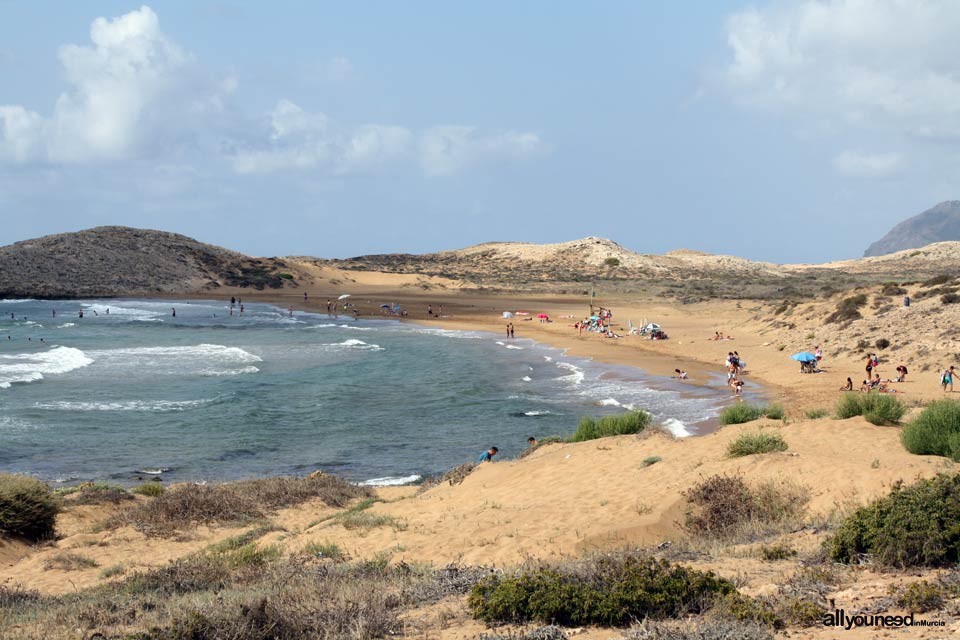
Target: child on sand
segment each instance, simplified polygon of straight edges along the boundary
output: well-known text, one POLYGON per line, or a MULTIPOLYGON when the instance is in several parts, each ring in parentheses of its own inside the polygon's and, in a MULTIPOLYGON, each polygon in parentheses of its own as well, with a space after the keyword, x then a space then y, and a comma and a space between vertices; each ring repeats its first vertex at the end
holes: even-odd
POLYGON ((494 457, 499 451, 497 447, 491 447, 479 457, 477 461, 478 463, 487 462, 492 462, 494 457))
POLYGON ((675 371, 676 375, 672 377, 682 380, 685 380, 689 378, 686 372, 679 369, 675 369, 675 371))
POLYGON ((846 384, 839 389, 839 391, 852 391, 853 389, 853 384, 852 380, 849 376, 846 381, 846 384))

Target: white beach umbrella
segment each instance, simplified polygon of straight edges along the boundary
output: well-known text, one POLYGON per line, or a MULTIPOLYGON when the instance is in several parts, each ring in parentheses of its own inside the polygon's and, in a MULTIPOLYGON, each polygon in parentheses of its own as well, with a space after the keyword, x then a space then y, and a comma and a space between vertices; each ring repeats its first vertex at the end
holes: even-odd
POLYGON ((342 300, 351 296, 351 294, 343 294, 338 297, 338 300, 342 300))

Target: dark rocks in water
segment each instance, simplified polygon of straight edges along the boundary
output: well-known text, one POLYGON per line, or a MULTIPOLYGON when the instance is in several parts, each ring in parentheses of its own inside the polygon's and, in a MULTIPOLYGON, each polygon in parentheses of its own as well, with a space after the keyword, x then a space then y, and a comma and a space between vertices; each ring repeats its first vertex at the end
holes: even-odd
POLYGON ((918 248, 937 242, 960 241, 960 201, 945 201, 896 225, 883 237, 869 246, 864 253, 865 257, 884 255, 904 250, 918 248))
POLYGON ((210 291, 225 286, 280 289, 285 286, 298 286, 288 264, 276 258, 255 258, 173 233, 116 226, 104 226, 77 232, 52 235, 0 247, 0 298, 30 297, 35 298, 61 298, 102 297, 210 291))

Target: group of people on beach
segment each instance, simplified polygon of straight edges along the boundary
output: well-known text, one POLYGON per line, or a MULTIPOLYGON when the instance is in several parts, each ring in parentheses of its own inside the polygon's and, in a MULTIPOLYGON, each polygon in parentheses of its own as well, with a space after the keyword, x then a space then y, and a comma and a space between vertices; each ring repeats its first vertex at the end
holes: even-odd
POLYGON ((725 366, 727 370, 727 384, 734 390, 734 396, 741 396, 743 392, 744 381, 740 378, 746 367, 746 363, 741 357, 737 350, 729 352, 725 361, 725 366))
MULTIPOLYGON (((907 365, 901 364, 895 366, 896 378, 883 380, 878 371, 880 364, 879 356, 875 353, 870 353, 866 355, 865 368, 866 378, 860 383, 859 392, 868 393, 875 391, 881 393, 897 393, 899 390, 891 386, 891 384, 905 382, 909 371, 907 365)), ((956 369, 952 365, 941 370, 939 374, 939 382, 945 392, 953 392, 953 383, 956 369)), ((841 392, 856 391, 852 378, 848 377, 844 385, 839 388, 841 392)))

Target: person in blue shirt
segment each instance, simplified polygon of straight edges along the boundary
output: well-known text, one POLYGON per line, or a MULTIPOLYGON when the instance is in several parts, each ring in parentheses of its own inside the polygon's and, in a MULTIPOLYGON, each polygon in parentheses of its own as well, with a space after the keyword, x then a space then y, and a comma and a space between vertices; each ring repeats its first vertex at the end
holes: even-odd
POLYGON ((498 453, 499 449, 496 447, 491 447, 479 457, 477 461, 479 463, 490 461, 493 461, 493 457, 498 453))

